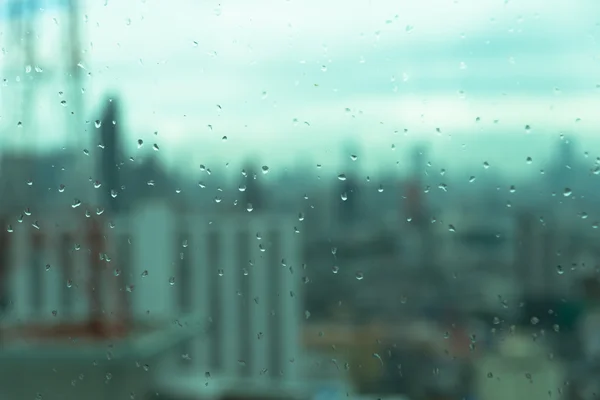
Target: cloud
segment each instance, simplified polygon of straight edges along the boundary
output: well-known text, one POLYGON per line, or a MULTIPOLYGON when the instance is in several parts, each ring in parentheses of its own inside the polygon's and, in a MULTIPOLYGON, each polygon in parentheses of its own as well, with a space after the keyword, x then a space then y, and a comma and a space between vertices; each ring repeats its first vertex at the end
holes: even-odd
MULTIPOLYGON (((118 90, 123 97, 127 116, 123 123, 131 133, 130 142, 158 130, 165 150, 197 146, 207 155, 226 154, 233 157, 249 150, 284 158, 296 151, 334 152, 339 139, 348 135, 362 138, 374 148, 391 149, 391 131, 407 126, 435 141, 435 127, 442 127, 444 132, 480 132, 473 121, 479 115, 486 130, 494 131, 493 119, 501 119, 500 127, 520 132, 525 123, 545 129, 570 128, 575 118, 582 118, 581 130, 588 131, 597 120, 592 111, 596 84, 600 83, 596 45, 592 36, 599 4, 592 0, 521 1, 487 0, 355 0, 351 4, 337 0, 278 0, 242 1, 148 0, 142 1, 88 0, 81 10, 85 54, 82 59, 89 75, 84 83, 90 116, 108 91, 118 90)), ((46 24, 39 39, 46 63, 61 62, 58 36, 66 26, 66 17, 49 10, 41 16, 46 24)), ((416 136, 407 135, 406 140, 419 140, 416 136)))

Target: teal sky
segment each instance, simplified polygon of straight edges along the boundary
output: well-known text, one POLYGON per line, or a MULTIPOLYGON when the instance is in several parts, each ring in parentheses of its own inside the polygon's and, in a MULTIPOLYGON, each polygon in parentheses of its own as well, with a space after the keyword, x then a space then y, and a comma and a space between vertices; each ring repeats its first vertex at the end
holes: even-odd
MULTIPOLYGON (((367 166, 403 164, 408 148, 418 140, 432 143, 432 158, 477 165, 486 160, 507 167, 524 164, 527 155, 543 160, 561 132, 578 132, 582 151, 600 152, 600 45, 600 3, 593 0, 488 0, 356 1, 276 0, 242 1, 147 0, 143 1, 87 0, 82 10, 84 32, 82 64, 91 75, 86 78, 84 100, 92 120, 106 91, 119 93, 124 101, 126 118, 118 122, 127 127, 130 154, 135 155, 137 138, 159 143, 164 158, 172 165, 197 169, 197 164, 233 162, 251 154, 270 166, 283 165, 305 157, 323 164, 337 164, 343 156, 340 142, 348 138, 362 143, 361 158, 367 166)), ((40 14, 44 33, 39 35, 47 64, 56 63, 57 31, 64 16, 50 9, 40 14)), ((43 139, 57 143, 64 139, 59 134, 43 139)), ((48 113, 50 119, 64 107, 48 113)))

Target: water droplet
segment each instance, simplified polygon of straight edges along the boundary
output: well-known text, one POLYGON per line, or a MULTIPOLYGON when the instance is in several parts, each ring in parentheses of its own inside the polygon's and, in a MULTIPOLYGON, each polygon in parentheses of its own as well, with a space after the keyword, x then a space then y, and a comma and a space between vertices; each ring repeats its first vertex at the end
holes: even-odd
POLYGON ((62 193, 65 191, 65 186, 64 184, 60 184, 58 190, 61 194, 62 193))
POLYGON ((51 265, 50 264, 46 264, 45 267, 45 271, 49 271, 51 269, 51 265))
POLYGON ((356 161, 358 158, 358 156, 353 154, 351 155, 350 156, 350 157, 352 161, 356 161))
POLYGON ((380 185, 378 189, 378 192, 381 193, 384 191, 383 185, 380 185))
POLYGON ((470 176, 469 180, 469 184, 470 183, 474 182, 476 178, 474 177, 476 176, 470 176))
POLYGON ((355 276, 358 281, 363 280, 364 276, 362 272, 358 271, 360 272, 357 272, 355 276))
POLYGON ((573 191, 569 188, 565 188, 563 194, 566 198, 567 197, 571 196, 572 192, 573 191))
POLYGON ((69 278, 66 282, 66 284, 67 288, 71 288, 73 284, 72 280, 70 279, 69 278))
POLYGON ((142 147, 144 143, 142 139, 138 139, 137 141, 137 145, 138 149, 142 147))
POLYGON ((341 195, 341 199, 342 201, 346 201, 348 198, 348 196, 346 192, 343 192, 341 195))
POLYGON ((103 123, 99 120, 96 120, 95 122, 95 126, 96 128, 100 128, 102 124, 103 123))
POLYGON ((98 189, 99 188, 102 186, 101 182, 97 180, 94 183, 94 188, 98 189))
POLYGON ((175 277, 170 277, 169 279, 169 283, 172 287, 175 283, 175 277))
POLYGON ((298 217, 299 221, 304 221, 305 217, 303 213, 299 213, 298 217))
POLYGON ((525 131, 528 135, 531 131, 531 126, 529 125, 525 125, 525 131))
POLYGON ((73 203, 72 204, 72 208, 76 208, 80 206, 81 205, 81 201, 78 199, 74 199, 73 203))
POLYGON ((159 151, 159 147, 156 143, 154 144, 153 145, 153 150, 155 151, 159 151))
POLYGON ((335 274, 337 274, 339 271, 339 267, 337 266, 333 266, 332 268, 332 272, 335 274))
POLYGON ((555 268, 557 269, 557 273, 560 275, 564 274, 564 270, 562 266, 560 265, 559 265, 555 268))
POLYGON ((263 174, 267 174, 269 171, 269 167, 265 165, 263 166, 262 166, 261 170, 263 174))
POLYGON ((253 210, 253 205, 250 203, 248 203, 246 209, 248 212, 252 212, 253 210))
POLYGON ((455 227, 451 224, 449 226, 448 224, 449 231, 452 232, 456 232, 456 231, 455 227))
POLYGON ((487 161, 483 163, 483 165, 484 169, 488 169, 490 166, 488 162, 487 161))
POLYGON ((147 277, 149 273, 148 274, 148 270, 144 270, 141 274, 141 276, 142 278, 147 277))
POLYGON ((511 193, 515 193, 516 191, 516 189, 514 185, 511 185, 509 189, 510 194, 511 193))
POLYGON ((531 157, 527 157, 526 159, 526 163, 529 164, 533 163, 532 162, 532 158, 531 157))
POLYGON ((222 269, 218 269, 217 273, 218 275, 218 276, 222 277, 224 274, 224 270, 222 269))
POLYGON ((345 174, 340 174, 339 173, 338 178, 340 181, 345 181, 347 179, 345 174))
POLYGON ((64 107, 68 106, 67 105, 67 102, 64 100, 63 100, 59 103, 64 107))

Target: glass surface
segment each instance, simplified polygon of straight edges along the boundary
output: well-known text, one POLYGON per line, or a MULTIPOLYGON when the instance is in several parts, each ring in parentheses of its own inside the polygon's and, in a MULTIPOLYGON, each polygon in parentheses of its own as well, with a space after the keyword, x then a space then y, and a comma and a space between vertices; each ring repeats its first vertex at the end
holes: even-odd
POLYGON ((600 391, 600 295, 599 268, 600 185, 600 3, 596 0, 329 0, 193 1, 189 0, 1 0, 0 9, 0 399, 212 399, 243 398, 459 400, 536 399, 589 400, 600 391))

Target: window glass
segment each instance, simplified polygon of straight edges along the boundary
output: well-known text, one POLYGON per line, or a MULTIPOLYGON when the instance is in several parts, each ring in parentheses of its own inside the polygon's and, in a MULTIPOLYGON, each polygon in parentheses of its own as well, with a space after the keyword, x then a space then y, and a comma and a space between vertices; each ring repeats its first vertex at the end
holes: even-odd
POLYGON ((121 0, 1 0, 0 7, 0 399, 172 399, 283 398, 316 399, 366 398, 437 399, 592 399, 600 389, 596 377, 600 367, 599 199, 600 127, 600 3, 596 0, 329 0, 121 0))

